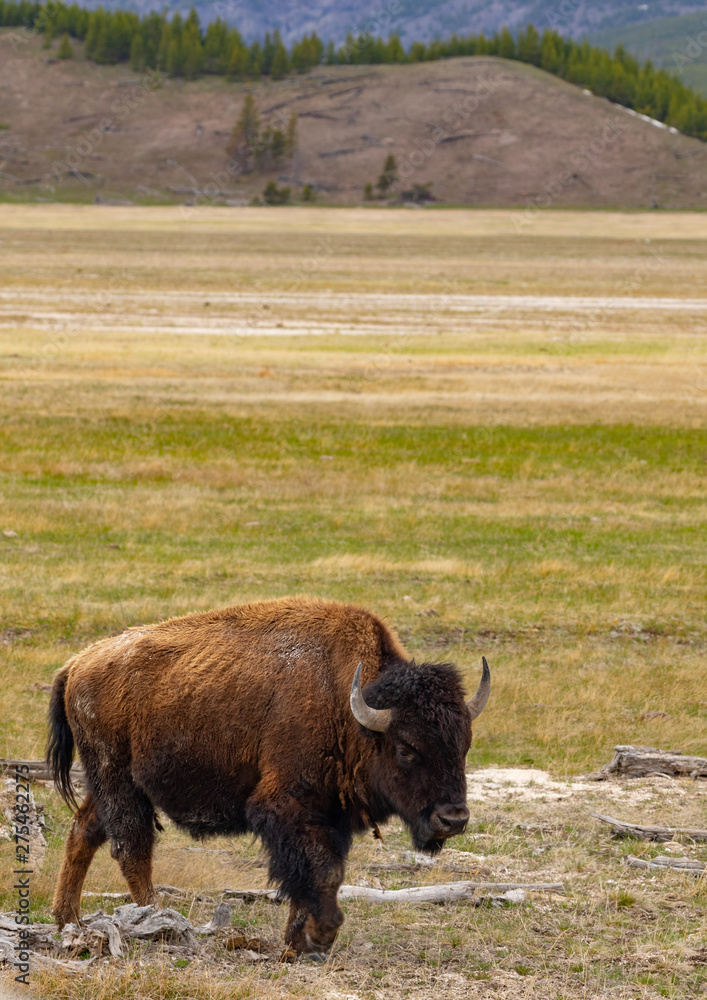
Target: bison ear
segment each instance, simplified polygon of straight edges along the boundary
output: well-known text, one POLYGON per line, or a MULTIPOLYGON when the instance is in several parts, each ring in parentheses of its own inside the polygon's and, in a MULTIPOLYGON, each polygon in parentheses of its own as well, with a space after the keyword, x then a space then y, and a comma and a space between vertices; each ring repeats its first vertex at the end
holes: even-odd
POLYGON ((376 709, 367 705, 362 694, 361 679, 362 663, 358 663, 352 684, 350 696, 350 704, 353 715, 360 724, 373 731, 384 733, 390 725, 392 713, 390 709, 376 709))
POLYGON ((491 686, 490 679, 490 672, 486 658, 482 657, 483 668, 481 681, 475 695, 471 698, 466 703, 471 715, 473 721, 483 710, 489 698, 491 686))

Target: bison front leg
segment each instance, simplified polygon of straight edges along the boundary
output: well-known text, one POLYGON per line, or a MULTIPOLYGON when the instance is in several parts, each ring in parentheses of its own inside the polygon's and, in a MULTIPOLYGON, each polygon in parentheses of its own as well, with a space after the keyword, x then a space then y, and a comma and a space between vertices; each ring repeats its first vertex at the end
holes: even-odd
POLYGON ((272 881, 280 884, 283 894, 292 900, 284 934, 286 943, 292 953, 325 953, 333 944, 344 918, 337 901, 337 893, 344 876, 344 859, 350 845, 350 836, 348 832, 316 822, 296 799, 287 796, 283 799, 262 798, 251 800, 248 810, 250 824, 267 848, 270 855, 269 875, 272 881))
POLYGON ((305 953, 322 954, 327 952, 333 944, 344 919, 343 913, 337 902, 337 893, 343 878, 343 862, 340 867, 332 868, 329 874, 328 883, 325 878, 317 880, 317 898, 305 901, 292 898, 288 918, 285 929, 285 940, 287 947, 297 953, 305 953))

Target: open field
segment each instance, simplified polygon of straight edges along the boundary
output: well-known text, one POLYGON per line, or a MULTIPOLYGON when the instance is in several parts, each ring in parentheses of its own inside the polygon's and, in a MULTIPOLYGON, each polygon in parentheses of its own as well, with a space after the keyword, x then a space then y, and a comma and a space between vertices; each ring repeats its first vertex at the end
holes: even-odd
MULTIPOLYGON (((551 213, 520 220, 511 213, 1 206, 0 211, 0 412, 1 756, 42 756, 48 684, 55 669, 82 645, 133 624, 240 601, 304 592, 363 603, 387 617, 415 657, 456 661, 471 688, 485 653, 493 673, 493 697, 475 727, 468 767, 543 768, 556 779, 596 770, 621 742, 707 754, 705 567, 704 553, 707 390, 707 233, 702 215, 551 213)), ((665 845, 615 841, 589 814, 595 810, 638 822, 707 827, 706 783, 649 778, 526 793, 502 781, 472 799, 469 830, 429 872, 377 874, 386 888, 459 878, 565 882, 566 896, 538 895, 514 909, 346 904, 347 921, 328 965, 243 966, 236 956, 180 970, 171 959, 102 966, 88 978, 35 973, 35 987, 44 997, 468 997, 698 997, 707 995, 707 898, 704 877, 625 868, 622 855, 663 853, 665 845), (449 875, 444 858, 469 874, 449 875)), ((220 888, 265 885, 256 846, 246 840, 208 843, 231 855, 190 852, 188 839, 168 827, 157 850, 156 880, 217 897, 220 888)), ((34 915, 45 920, 70 817, 52 792, 40 788, 52 825, 45 862, 33 883, 34 915)), ((346 881, 368 878, 375 862, 404 860, 410 840, 392 823, 382 844, 358 841, 346 881)), ((234 919, 276 956, 284 913, 268 903, 236 908, 234 919)), ((89 891, 123 891, 119 870, 104 848, 88 875, 89 891)), ((9 845, 0 841, 0 911, 14 908, 9 845)), ((705 861, 706 846, 684 844, 677 851, 705 861)), ((195 921, 214 907, 186 902, 195 921)))

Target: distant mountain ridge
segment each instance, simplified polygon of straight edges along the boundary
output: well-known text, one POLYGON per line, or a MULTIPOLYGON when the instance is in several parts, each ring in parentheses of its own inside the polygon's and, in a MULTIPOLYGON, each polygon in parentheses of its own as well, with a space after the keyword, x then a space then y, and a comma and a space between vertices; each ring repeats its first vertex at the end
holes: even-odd
POLYGON ((487 3, 476 0, 450 0, 442 5, 432 0, 371 0, 365 5, 348 0, 312 0, 306 5, 290 0, 198 0, 186 0, 119 0, 89 0, 84 6, 128 9, 146 13, 152 10, 186 11, 195 6, 202 22, 207 23, 220 17, 238 28, 247 39, 262 39, 266 31, 279 29, 286 44, 314 30, 325 41, 342 42, 349 32, 356 35, 360 32, 386 36, 392 31, 397 32, 405 44, 415 41, 428 41, 436 36, 447 37, 453 33, 493 33, 505 25, 513 29, 532 22, 537 28, 553 27, 574 38, 686 14, 705 12, 705 4, 696 0, 649 0, 640 4, 632 0, 599 0, 591 5, 579 0, 552 0, 548 3, 524 0, 493 0, 487 3))

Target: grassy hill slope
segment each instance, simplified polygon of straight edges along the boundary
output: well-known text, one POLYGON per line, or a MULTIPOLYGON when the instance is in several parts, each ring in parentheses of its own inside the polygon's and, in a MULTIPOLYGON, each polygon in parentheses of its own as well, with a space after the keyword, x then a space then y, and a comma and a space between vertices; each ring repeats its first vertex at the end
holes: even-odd
POLYGON ((528 65, 485 56, 403 66, 322 67, 298 77, 247 85, 209 77, 190 83, 136 76, 127 66, 99 67, 80 58, 57 62, 34 38, 17 47, 9 30, 0 33, 0 121, 9 126, 0 132, 0 193, 8 200, 123 198, 134 200, 248 203, 271 179, 292 187, 294 196, 310 183, 322 201, 360 203, 366 182, 375 183, 388 153, 396 155, 402 177, 393 190, 396 195, 415 184, 431 182, 434 195, 442 202, 485 205, 703 208, 707 202, 706 145, 641 120, 624 110, 528 65), (298 150, 294 159, 269 172, 244 174, 224 150, 248 90, 253 93, 263 125, 281 126, 293 112, 298 115, 298 150))

